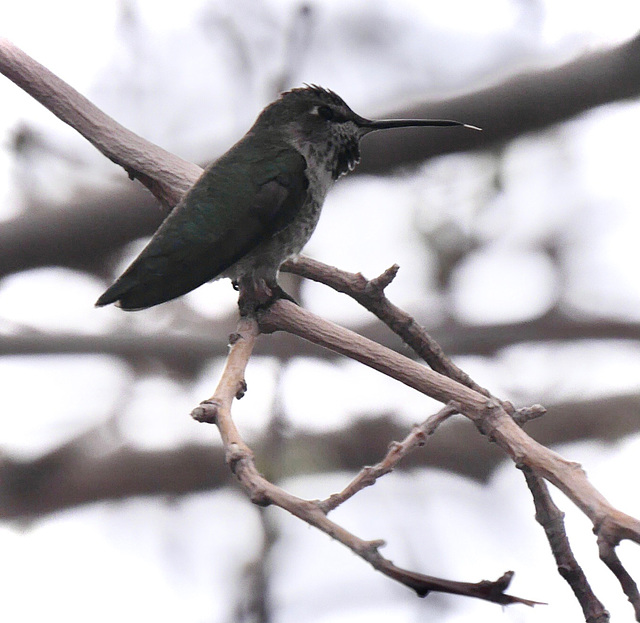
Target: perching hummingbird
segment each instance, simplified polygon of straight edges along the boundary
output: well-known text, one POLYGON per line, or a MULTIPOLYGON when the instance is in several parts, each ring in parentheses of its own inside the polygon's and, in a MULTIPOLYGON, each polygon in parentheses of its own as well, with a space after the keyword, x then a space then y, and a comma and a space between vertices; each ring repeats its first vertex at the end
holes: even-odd
POLYGON ((230 277, 241 295, 264 305, 276 297, 290 298, 277 283, 278 268, 287 259, 299 253, 315 230, 327 191, 339 177, 353 169, 360 159, 359 140, 371 131, 412 126, 470 126, 456 121, 420 119, 368 120, 354 113, 338 95, 326 89, 313 85, 287 91, 264 109, 252 127, 242 139, 208 167, 163 222, 148 244, 122 275, 96 302, 96 307, 114 303, 125 310, 140 310, 174 299, 211 280, 230 277))

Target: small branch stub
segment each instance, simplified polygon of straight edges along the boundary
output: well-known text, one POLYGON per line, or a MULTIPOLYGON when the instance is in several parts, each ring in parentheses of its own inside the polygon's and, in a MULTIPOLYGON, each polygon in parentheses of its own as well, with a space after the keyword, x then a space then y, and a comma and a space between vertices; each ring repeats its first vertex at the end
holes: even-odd
POLYGON ((218 402, 211 400, 205 400, 191 411, 191 417, 198 422, 214 424, 217 422, 217 416, 220 405, 218 402))
POLYGON ((395 278, 400 268, 399 264, 394 264, 383 272, 383 273, 369 282, 368 286, 378 291, 378 294, 381 294, 392 282, 395 278))
POLYGON ((247 391, 248 387, 246 382, 243 378, 242 380, 238 382, 238 387, 235 396, 236 400, 239 400, 243 398, 247 391))

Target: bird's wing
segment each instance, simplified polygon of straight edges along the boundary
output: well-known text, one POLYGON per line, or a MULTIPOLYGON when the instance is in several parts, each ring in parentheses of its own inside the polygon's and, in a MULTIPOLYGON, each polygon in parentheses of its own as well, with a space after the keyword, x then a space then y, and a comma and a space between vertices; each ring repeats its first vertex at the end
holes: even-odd
POLYGON ((268 146, 261 145, 255 156, 247 155, 240 142, 205 171, 183 199, 167 217, 149 243, 124 273, 96 302, 97 307, 114 303, 126 310, 143 309, 175 298, 218 276, 260 243, 285 227, 293 218, 306 199, 308 181, 305 174, 306 162, 302 155, 291 147, 276 144, 268 146))

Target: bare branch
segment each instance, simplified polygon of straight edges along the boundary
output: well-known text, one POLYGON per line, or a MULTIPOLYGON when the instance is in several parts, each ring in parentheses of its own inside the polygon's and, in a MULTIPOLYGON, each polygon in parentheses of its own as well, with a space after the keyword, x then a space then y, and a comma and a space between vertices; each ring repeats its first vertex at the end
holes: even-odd
POLYGON ((34 461, 21 461, 0 456, 0 519, 26 519, 97 501, 126 499, 136 495, 167 493, 177 495, 221 487, 228 483, 228 473, 224 469, 214 470, 211 465, 222 464, 223 454, 216 446, 192 444, 174 452, 160 451, 138 451, 126 446, 109 453, 95 452, 95 437, 85 433, 84 439, 77 439, 34 461))
POLYGON ((582 569, 576 560, 571 550, 564 526, 564 515, 553 502, 545 482, 541 479, 534 476, 530 469, 522 466, 522 470, 533 497, 536 510, 536 519, 544 529, 556 561, 559 573, 569 584, 581 606, 587 623, 607 623, 610 619, 609 614, 593 592, 582 569))
MULTIPOLYGON (((121 499, 135 495, 162 495, 179 496, 202 490, 215 490, 229 484, 226 470, 214 467, 223 464, 223 453, 208 446, 190 444, 157 451, 138 449, 129 445, 112 453, 96 453, 92 451, 104 437, 102 430, 96 430, 42 457, 20 461, 6 457, 0 460, 0 519, 20 519, 48 513, 99 500, 121 499)), ((283 452, 306 457, 308 461, 286 460, 288 478, 303 473, 317 473, 324 469, 323 457, 333 456, 332 470, 357 473, 364 464, 375 464, 388 448, 385 440, 400 439, 406 436, 406 426, 397 422, 394 413, 381 413, 376 417, 355 413, 345 426, 333 431, 293 431, 282 448, 283 452)), ((438 431, 438 443, 428 443, 428 452, 412 452, 394 467, 398 470, 433 467, 455 473, 480 483, 485 482, 504 458, 504 453, 493 444, 481 443, 475 429, 463 418, 458 418, 438 431)), ((605 427, 594 431, 610 442, 629 432, 627 427, 637 423, 625 416, 638 411, 640 402, 637 396, 622 396, 586 403, 568 403, 551 406, 550 417, 528 424, 528 432, 544 445, 556 444, 585 437, 585 432, 602 423, 602 413, 606 411, 605 427)), ((269 441, 260 437, 251 446, 256 455, 269 456, 269 441)), ((254 353, 261 352, 260 343, 271 340, 259 340, 254 353)))
POLYGON ((288 493, 267 480, 256 469, 253 453, 242 438, 230 415, 233 398, 240 398, 246 389, 244 373, 259 332, 258 323, 252 318, 245 316, 239 320, 237 332, 232 335, 232 344, 222 377, 212 397, 204 401, 192 411, 192 415, 197 421, 217 424, 225 449, 226 461, 254 503, 263 506, 274 504, 320 530, 349 548, 380 572, 412 589, 421 597, 432 591, 468 596, 504 605, 518 603, 533 606, 537 602, 504 594, 514 573, 509 571, 495 582, 485 581, 474 583, 451 581, 401 569, 378 553, 384 541, 364 541, 329 519, 319 503, 303 499, 288 493))
POLYGON ((398 463, 412 451, 425 445, 426 439, 434 433, 438 426, 458 411, 454 405, 447 405, 424 421, 421 425, 415 426, 402 442, 392 442, 387 453, 383 459, 374 466, 363 468, 360 472, 340 493, 332 495, 328 498, 318 503, 323 512, 328 513, 352 497, 365 487, 375 484, 378 478, 392 471, 398 463))
POLYGON ((640 35, 618 47, 589 53, 558 67, 526 72, 506 79, 498 84, 466 93, 454 98, 446 98, 396 110, 391 115, 401 117, 442 117, 459 119, 483 128, 484 132, 447 132, 433 141, 426 141, 420 134, 399 130, 384 137, 373 134, 362 145, 362 163, 355 173, 370 174, 388 170, 390 166, 406 165, 423 161, 438 154, 482 148, 533 131, 543 129, 601 105, 640 95, 640 35))
MULTIPOLYGON (((368 281, 360 274, 351 274, 305 258, 294 264, 294 269, 349 295, 378 317, 435 370, 491 399, 512 417, 519 426, 546 413, 546 409, 539 404, 517 410, 512 405, 496 398, 487 390, 478 385, 446 356, 437 342, 405 312, 394 305, 385 297, 384 290, 397 274, 398 266, 393 266, 375 279, 368 281)), ((557 520, 559 512, 552 502, 545 481, 539 476, 534 474, 529 468, 522 467, 538 513, 538 519, 545 527, 545 532, 562 575, 571 586, 584 611, 588 621, 593 623, 608 620, 608 614, 594 596, 581 569, 572 554, 562 519, 557 520), (553 530, 548 529, 542 518, 547 516, 555 510, 553 530)), ((366 467, 351 485, 339 496, 333 496, 327 502, 341 503, 341 497, 374 482, 372 476, 379 473, 366 467)), ((380 475, 386 472, 379 468, 380 475)))
MULTIPOLYGON (((214 323, 208 319, 204 319, 191 309, 186 308, 181 312, 185 327, 179 334, 168 331, 159 335, 130 331, 104 336, 87 336, 70 333, 5 335, 0 342, 0 354, 69 353, 85 353, 106 352, 130 361, 141 354, 165 361, 183 361, 190 366, 202 366, 210 356, 225 356, 227 341, 218 337, 228 333, 235 323, 235 314, 230 313, 214 323)), ((431 327, 429 332, 448 354, 474 354, 485 355, 508 346, 535 339, 539 341, 567 341, 587 339, 640 339, 640 324, 633 322, 601 321, 595 320, 581 321, 556 310, 544 317, 506 325, 471 326, 450 322, 431 327)), ((335 355, 283 333, 266 343, 260 342, 257 347, 259 353, 286 359, 298 356, 307 356, 331 360, 335 355)), ((398 350, 402 346, 383 326, 365 321, 351 327, 356 332, 391 349, 398 350)), ((590 420, 595 436, 611 437, 610 433, 616 431, 592 416, 590 420)), ((638 430, 639 421, 631 419, 625 432, 638 430)), ((0 265, 2 261, 2 236, 0 230, 0 265)), ((420 321, 414 318, 415 325, 420 326, 420 321)))
POLYGON ((202 169, 196 165, 186 161, 142 138, 119 124, 70 86, 7 40, 0 38, 0 72, 41 103, 63 121, 75 129, 108 158, 125 169, 131 179, 137 178, 165 205, 173 207, 200 175, 202 169))
POLYGON ((260 329, 264 334, 282 329, 349 357, 383 373, 443 403, 455 402, 460 405, 460 411, 475 423, 479 430, 506 452, 517 465, 523 464, 531 468, 535 475, 545 478, 566 494, 591 520, 597 533, 604 528, 609 534, 628 539, 640 544, 640 521, 615 509, 591 484, 579 464, 569 461, 530 438, 514 421, 499 403, 415 362, 335 324, 325 321, 287 301, 279 300, 263 312, 259 317, 260 329))
POLYGON ((609 533, 608 529, 603 529, 598 532, 598 538, 599 554, 601 559, 618 580, 623 591, 627 596, 634 609, 636 620, 640 622, 640 594, 636 583, 624 567, 616 553, 615 548, 618 544, 620 540, 619 536, 615 533, 609 533))
POLYGON ((486 396, 491 396, 488 391, 478 385, 446 356, 438 343, 408 313, 391 303, 384 294, 384 290, 392 281, 399 269, 399 265, 394 265, 378 277, 370 281, 360 273, 349 273, 306 257, 300 257, 295 261, 287 261, 282 269, 328 285, 334 289, 350 296, 382 321, 425 361, 434 370, 465 385, 486 396))
MULTIPOLYGON (((373 134, 362 145, 363 161, 354 173, 387 173, 393 168, 453 151, 484 148, 494 143, 569 118, 598 105, 638 95, 640 82, 640 36, 618 47, 590 54, 559 67, 532 72, 507 79, 495 86, 412 108, 390 112, 390 116, 439 116, 469 119, 484 127, 485 132, 436 132, 426 141, 422 134, 401 131, 373 134)), ((166 205, 172 207, 201 172, 200 167, 184 161, 126 130, 65 83, 7 41, 0 39, 0 71, 97 146, 105 155, 140 179, 166 205)), ((40 222, 31 227, 26 216, 11 222, 11 237, 0 231, 0 275, 19 269, 20 263, 11 259, 24 258, 23 266, 64 265, 103 266, 105 253, 131 240, 152 233, 160 222, 160 216, 149 203, 140 203, 136 196, 125 195, 99 209, 111 215, 96 226, 86 220, 86 203, 98 204, 99 198, 84 196, 81 205, 39 216, 40 222), (69 230, 83 243, 77 251, 75 245, 64 245, 69 230), (139 213, 132 217, 130 207, 134 202, 139 213), (90 254, 84 252, 85 246, 96 250, 90 254)), ((441 340, 441 344, 448 353, 458 348, 441 340)), ((456 341, 467 338, 469 333, 462 331, 456 341)), ((489 334, 487 344, 493 343, 489 334)))

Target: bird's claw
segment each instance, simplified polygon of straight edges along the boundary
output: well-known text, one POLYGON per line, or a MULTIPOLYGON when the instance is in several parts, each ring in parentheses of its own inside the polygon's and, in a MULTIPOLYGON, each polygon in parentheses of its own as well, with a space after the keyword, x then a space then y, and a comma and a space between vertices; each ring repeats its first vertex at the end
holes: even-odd
POLYGON ((235 286, 239 291, 238 304, 241 316, 246 316, 254 314, 259 311, 267 308, 279 299, 283 299, 288 300, 298 305, 297 301, 285 291, 281 287, 277 282, 268 282, 263 279, 247 281, 235 282, 235 286))

